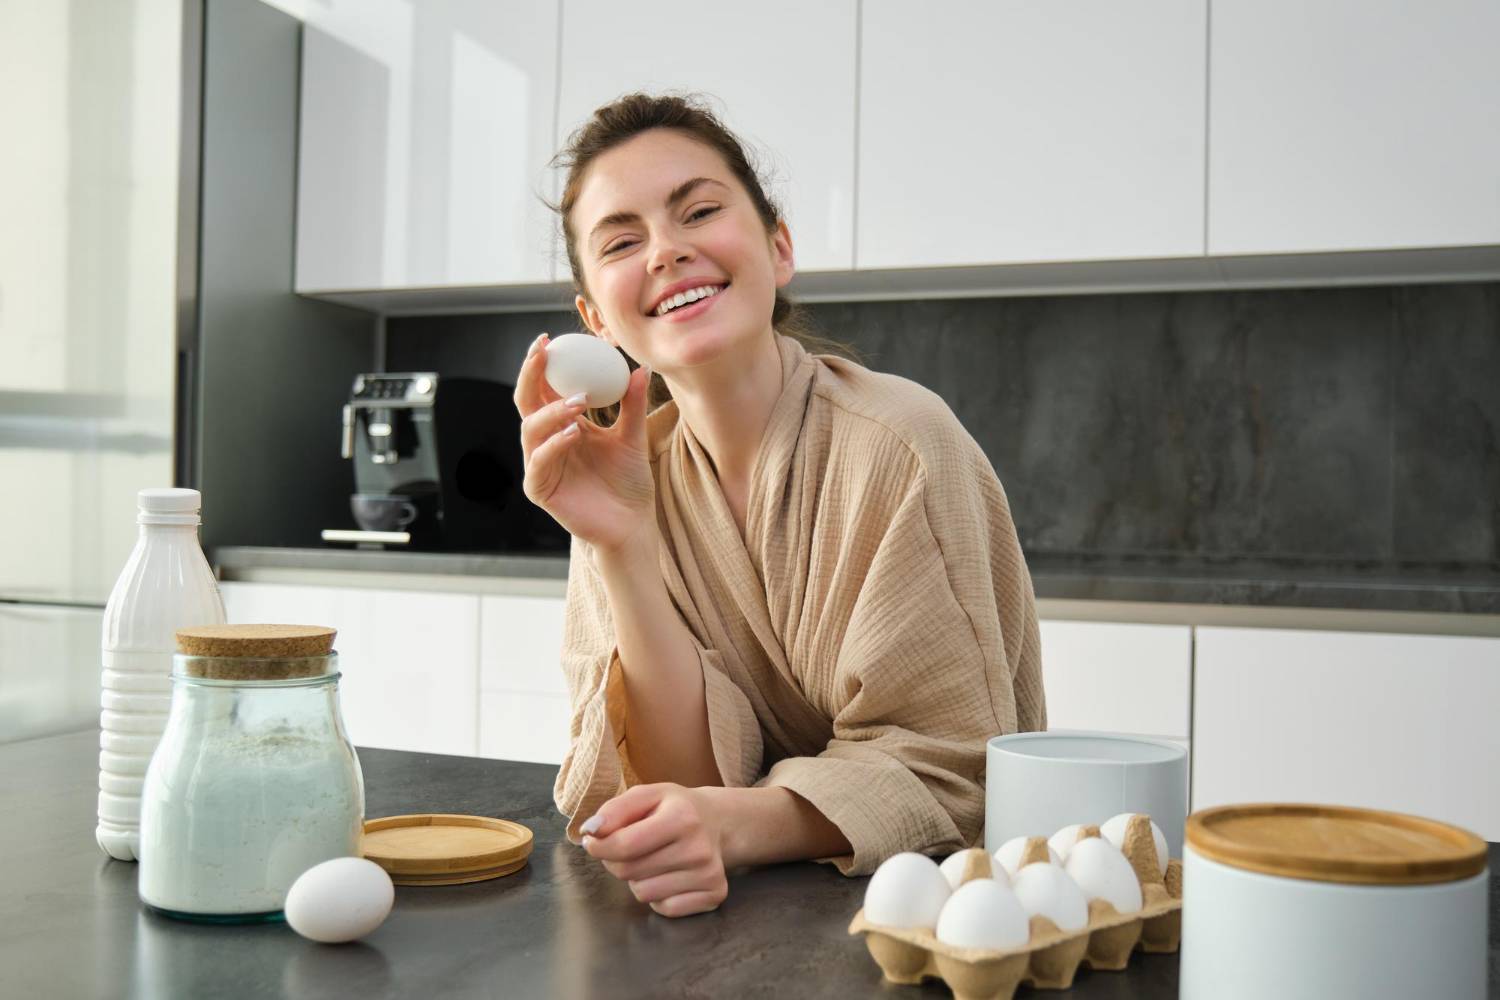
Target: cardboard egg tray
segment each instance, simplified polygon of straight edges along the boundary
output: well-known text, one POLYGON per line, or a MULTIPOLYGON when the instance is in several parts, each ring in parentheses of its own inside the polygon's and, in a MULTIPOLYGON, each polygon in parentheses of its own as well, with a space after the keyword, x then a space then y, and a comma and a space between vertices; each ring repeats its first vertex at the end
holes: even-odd
MULTIPOLYGON (((1069 989, 1081 963, 1087 962, 1093 970, 1122 971, 1137 946, 1150 953, 1176 952, 1181 940, 1182 868, 1180 860, 1170 860, 1165 877, 1160 874, 1149 819, 1138 815, 1129 821, 1123 851, 1142 886, 1143 906, 1137 913, 1121 914, 1108 901, 1090 900, 1088 925, 1079 931, 1064 932, 1045 916, 1031 917, 1029 942, 1017 948, 1001 950, 961 948, 938 941, 932 928, 895 929, 866 922, 862 909, 852 918, 849 934, 864 934, 868 949, 889 981, 900 984, 916 984, 928 977, 942 978, 958 1000, 1009 1000, 1023 981, 1039 989, 1069 989)), ((982 849, 970 849, 962 881, 992 876, 991 857, 982 849)), ((1039 837, 1029 839, 1021 864, 1049 860, 1046 839, 1039 837)), ((1078 839, 1101 835, 1097 826, 1082 828, 1078 839)))

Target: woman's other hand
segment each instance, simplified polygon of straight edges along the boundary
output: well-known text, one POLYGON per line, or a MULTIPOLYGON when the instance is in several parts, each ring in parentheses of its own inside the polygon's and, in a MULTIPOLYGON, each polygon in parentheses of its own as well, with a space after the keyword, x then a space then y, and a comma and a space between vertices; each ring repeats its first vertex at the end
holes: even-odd
POLYGON ((627 882, 636 898, 664 916, 677 917, 715 910, 727 896, 728 888, 720 825, 701 790, 668 783, 635 786, 604 804, 582 827, 584 849, 616 877, 627 882))
POLYGON ((547 335, 542 333, 532 345, 518 375, 514 401, 522 418, 521 439, 525 466, 524 493, 556 519, 571 534, 602 550, 616 550, 655 526, 654 487, 647 454, 646 399, 650 370, 641 367, 632 373, 617 421, 610 428, 601 428, 581 416, 588 405, 586 397, 561 398, 545 380, 547 335))

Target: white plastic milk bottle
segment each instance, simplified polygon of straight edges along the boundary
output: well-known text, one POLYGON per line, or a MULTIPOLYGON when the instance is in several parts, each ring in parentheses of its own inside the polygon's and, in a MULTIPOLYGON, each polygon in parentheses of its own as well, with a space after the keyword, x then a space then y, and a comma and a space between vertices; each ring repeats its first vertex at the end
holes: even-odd
POLYGON ((191 489, 161 488, 139 491, 138 541, 105 606, 102 640, 101 740, 97 842, 110 857, 128 861, 139 859, 140 796, 148 763, 165 727, 171 696, 171 670, 177 629, 225 622, 225 613, 215 579, 198 541, 200 493, 191 489))

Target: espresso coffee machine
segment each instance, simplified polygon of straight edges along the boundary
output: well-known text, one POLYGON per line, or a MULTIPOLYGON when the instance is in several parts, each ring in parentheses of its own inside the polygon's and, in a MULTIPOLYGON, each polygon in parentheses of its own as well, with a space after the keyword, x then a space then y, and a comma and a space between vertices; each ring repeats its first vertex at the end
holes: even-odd
POLYGON ((465 551, 566 551, 568 534, 524 495, 519 415, 514 405, 511 386, 487 380, 418 372, 356 375, 349 404, 344 405, 341 454, 353 464, 354 491, 349 502, 357 530, 329 529, 322 532, 324 541, 430 550, 465 551))

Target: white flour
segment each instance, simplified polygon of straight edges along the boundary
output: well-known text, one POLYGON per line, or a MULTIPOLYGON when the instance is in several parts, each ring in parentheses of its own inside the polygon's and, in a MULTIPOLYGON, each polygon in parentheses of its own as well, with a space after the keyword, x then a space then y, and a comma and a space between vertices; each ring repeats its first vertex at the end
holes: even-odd
POLYGON ((361 854, 363 791, 356 761, 347 747, 328 738, 289 730, 256 733, 192 734, 187 743, 193 750, 183 755, 171 729, 152 761, 143 798, 139 892, 144 902, 163 909, 202 914, 247 914, 281 910, 290 884, 312 865, 334 858, 361 854))

